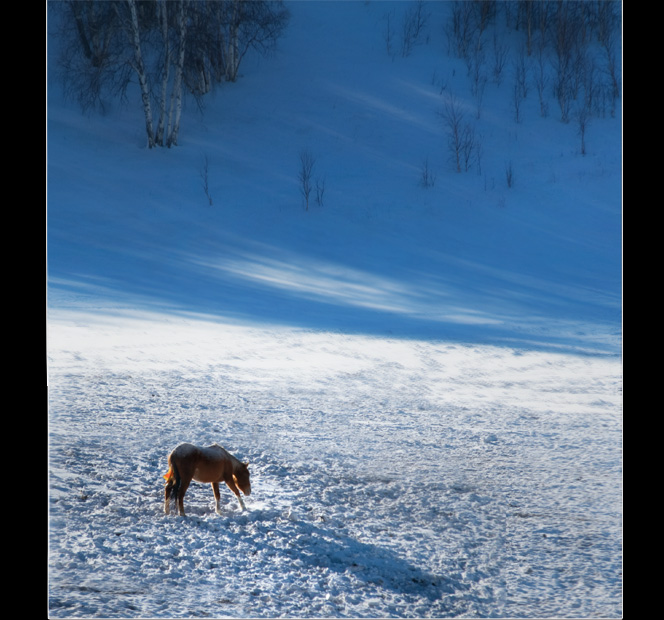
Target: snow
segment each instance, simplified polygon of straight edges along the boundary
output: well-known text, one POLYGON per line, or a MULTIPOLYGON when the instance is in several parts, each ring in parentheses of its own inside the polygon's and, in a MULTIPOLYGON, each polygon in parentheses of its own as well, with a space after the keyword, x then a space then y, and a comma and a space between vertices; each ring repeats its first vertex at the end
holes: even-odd
POLYGON ((621 126, 620 116, 592 119, 584 157, 574 124, 561 124, 554 111, 541 119, 535 95, 525 100, 520 124, 513 121, 507 84, 489 84, 478 123, 483 142, 482 170, 458 174, 449 165, 439 111, 448 91, 474 110, 464 64, 447 54, 442 25, 449 3, 432 3, 430 38, 407 58, 387 56, 382 32, 387 11, 398 15, 404 4, 373 2, 293 2, 290 26, 272 58, 245 58, 239 82, 219 88, 201 115, 191 102, 184 112, 178 148, 146 150, 139 104, 85 117, 61 97, 57 80, 48 80, 49 616, 60 617, 620 617, 622 607, 621 126), (185 498, 187 518, 163 514, 163 486, 168 454, 180 443, 220 444, 250 465, 252 490, 243 513, 228 488, 222 491, 222 515, 216 514, 211 486, 192 483, 185 498), (316 173, 325 177, 325 205, 304 210, 297 182, 299 154, 305 148, 316 156, 316 173), (420 167, 426 158, 437 176, 433 188, 419 186, 420 167), (208 157, 211 207, 202 189, 201 168, 208 157), (506 187, 506 163, 513 165, 516 184, 506 187))

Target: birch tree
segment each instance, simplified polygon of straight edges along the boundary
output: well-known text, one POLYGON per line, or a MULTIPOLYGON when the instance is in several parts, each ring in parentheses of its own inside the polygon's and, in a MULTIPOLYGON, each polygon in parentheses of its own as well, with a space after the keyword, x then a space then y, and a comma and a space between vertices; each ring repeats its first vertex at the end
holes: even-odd
POLYGON ((164 59, 163 63, 160 100, 160 110, 159 121, 156 133, 156 143, 162 146, 164 138, 166 111, 168 86, 170 74, 171 54, 171 45, 169 39, 168 8, 168 4, 166 0, 160 0, 158 4, 159 20, 160 31, 164 49, 164 59))
MULTIPOLYGON (((135 0, 126 0, 129 11, 129 18, 127 28, 130 39, 133 46, 134 58, 132 66, 137 76, 140 88, 145 118, 146 129, 148 144, 148 148, 153 148, 156 144, 153 126, 152 108, 151 103, 150 87, 143 57, 137 8, 135 0)), ((121 11, 121 3, 116 3, 116 10, 121 11)))
POLYGON ((222 35, 221 44, 225 79, 232 82, 236 81, 242 60, 250 49, 254 49, 262 53, 267 53, 272 50, 286 25, 289 14, 281 2, 276 2, 249 0, 228 0, 222 3, 222 35))
MULTIPOLYGON (((126 0, 129 11, 128 30, 134 50, 134 57, 132 65, 136 73, 140 88, 145 118, 148 148, 165 145, 169 147, 177 145, 182 107, 182 80, 187 38, 187 0, 158 0, 155 4, 155 25, 159 28, 161 39, 160 50, 162 59, 159 101, 159 115, 155 131, 153 123, 151 79, 146 68, 141 40, 141 30, 148 31, 151 24, 147 24, 141 28, 136 4, 136 0, 126 0), (174 18, 172 28, 169 18, 169 12, 173 8, 174 18), (170 81, 171 67, 173 71, 173 79, 170 81)), ((122 11, 122 3, 117 2, 116 6, 118 11, 122 11)))
POLYGON ((174 82, 171 95, 171 105, 169 115, 167 146, 172 146, 177 145, 182 107, 182 84, 183 72, 186 48, 187 34, 186 8, 188 3, 186 0, 180 0, 179 4, 177 26, 179 47, 175 67, 175 71, 174 82))
POLYGON ((126 98, 132 81, 137 83, 144 117, 148 148, 177 145, 184 99, 187 92, 198 98, 210 91, 217 82, 237 80, 242 59, 252 49, 265 54, 273 49, 286 26, 289 14, 280 1, 247 0, 67 0, 61 3, 49 3, 49 11, 59 11, 62 56, 60 62, 66 93, 76 98, 84 110, 104 108, 107 97, 126 98))
POLYGON ((59 25, 58 31, 60 51, 58 66, 63 78, 66 95, 76 100, 85 113, 93 109, 106 110, 106 96, 122 97, 130 77, 131 70, 126 61, 127 52, 125 43, 117 36, 120 29, 114 5, 110 2, 80 2, 73 0, 61 3, 48 3, 49 23, 52 17, 59 25))

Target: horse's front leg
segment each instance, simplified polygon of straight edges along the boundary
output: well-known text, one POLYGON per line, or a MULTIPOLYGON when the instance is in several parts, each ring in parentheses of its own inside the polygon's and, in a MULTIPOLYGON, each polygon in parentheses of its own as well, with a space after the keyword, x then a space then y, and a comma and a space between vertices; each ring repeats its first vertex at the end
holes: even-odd
POLYGON ((238 489, 233 480, 225 480, 227 485, 237 498, 240 504, 242 510, 245 511, 246 507, 242 498, 240 490, 238 489))
POLYGON ((215 509, 216 513, 221 515, 222 513, 220 503, 220 496, 219 483, 217 482, 213 482, 212 487, 215 499, 215 509))

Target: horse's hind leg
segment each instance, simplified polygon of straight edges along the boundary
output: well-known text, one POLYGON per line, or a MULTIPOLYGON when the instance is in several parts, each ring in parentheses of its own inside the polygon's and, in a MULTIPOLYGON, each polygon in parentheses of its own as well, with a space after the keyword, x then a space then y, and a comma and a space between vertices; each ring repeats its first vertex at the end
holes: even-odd
POLYGON ((185 514, 183 502, 185 494, 187 490, 191 480, 190 478, 181 478, 179 482, 178 489, 176 495, 179 514, 181 516, 186 516, 185 514))
POLYGON ((179 490, 181 481, 181 477, 177 466, 169 457, 169 470, 166 476, 167 483, 166 484, 164 498, 164 511, 166 515, 170 514, 170 502, 172 498, 177 500, 179 490))
POLYGON ((172 479, 167 482, 165 489, 164 510, 166 515, 170 514, 170 501, 174 485, 173 479, 172 479))

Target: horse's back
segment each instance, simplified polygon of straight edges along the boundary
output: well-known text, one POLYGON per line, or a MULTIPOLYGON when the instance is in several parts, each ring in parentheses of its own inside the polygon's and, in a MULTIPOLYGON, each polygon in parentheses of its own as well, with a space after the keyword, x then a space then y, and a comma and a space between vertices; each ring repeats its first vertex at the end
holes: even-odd
POLYGON ((200 449, 203 456, 208 459, 212 461, 230 460, 230 455, 224 448, 219 445, 215 443, 216 444, 200 449))
POLYGON ((176 447, 169 458, 169 462, 174 463, 179 470, 181 474, 200 482, 211 482, 220 481, 231 465, 229 455, 224 448, 216 444, 206 447, 201 447, 188 443, 183 443, 176 447))
POLYGON ((182 443, 175 448, 171 453, 169 459, 188 459, 197 456, 200 451, 200 448, 192 444, 188 443, 182 443))
POLYGON ((213 460, 220 460, 228 458, 230 456, 226 450, 217 444, 205 447, 201 447, 190 443, 183 443, 179 445, 172 451, 171 456, 181 458, 190 458, 198 456, 213 460))

